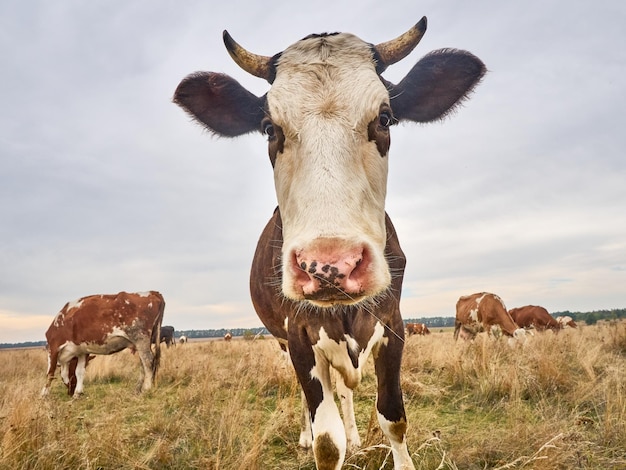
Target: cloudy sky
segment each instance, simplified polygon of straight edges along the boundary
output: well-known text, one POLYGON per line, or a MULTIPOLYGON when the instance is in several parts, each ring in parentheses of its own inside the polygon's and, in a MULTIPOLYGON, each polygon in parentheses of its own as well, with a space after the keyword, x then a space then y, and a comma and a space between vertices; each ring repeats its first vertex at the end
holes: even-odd
POLYGON ((55 313, 68 301, 89 294, 155 289, 163 293, 167 303, 165 322, 181 329, 261 326, 248 299, 248 271, 257 238, 277 203, 264 137, 255 134, 234 140, 212 138, 170 101, 175 88, 184 75, 201 69, 229 73, 258 96, 267 91, 268 84, 245 73, 231 61, 220 38, 223 28, 249 50, 270 56, 311 32, 350 31, 373 44, 397 37, 426 14, 429 28, 418 48, 402 62, 391 67, 384 77, 397 83, 421 56, 436 48, 455 47, 469 50, 484 60, 490 72, 466 106, 444 122, 425 126, 405 124, 393 129, 387 205, 408 259, 402 306, 404 317, 453 316, 458 296, 484 290, 498 293, 509 307, 538 303, 551 311, 626 308, 626 38, 626 2, 616 1, 551 0, 458 2, 435 0, 383 2, 309 2, 303 7, 292 1, 188 1, 138 0, 76 1, 10 1, 0 3, 0 54, 2 58, 0 136, 0 342, 41 340, 55 313))

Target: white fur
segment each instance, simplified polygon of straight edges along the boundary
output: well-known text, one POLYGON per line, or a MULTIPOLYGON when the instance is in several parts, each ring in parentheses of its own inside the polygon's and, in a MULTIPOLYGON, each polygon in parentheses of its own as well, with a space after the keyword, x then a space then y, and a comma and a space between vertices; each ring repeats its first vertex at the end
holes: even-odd
POLYGON ((319 331, 319 340, 313 347, 315 358, 315 366, 311 371, 311 377, 315 378, 320 381, 324 396, 322 402, 316 411, 315 420, 311 426, 307 404, 303 394, 303 425, 299 442, 302 447, 315 446, 315 436, 325 433, 331 436, 340 452, 342 463, 347 449, 352 451, 361 446, 361 442, 354 414, 353 391, 360 381, 362 376, 362 369, 373 349, 385 342, 383 325, 377 322, 373 334, 364 350, 359 354, 357 367, 355 368, 347 352, 347 347, 354 349, 358 347, 355 340, 349 336, 345 335, 345 341, 335 341, 330 338, 323 327, 319 331), (342 407, 343 421, 335 404, 330 371, 331 366, 334 370, 336 390, 342 407))
MULTIPOLYGON (((284 152, 277 157, 274 171, 276 192, 283 223, 283 259, 289 260, 292 251, 302 249, 317 238, 335 238, 366 245, 373 260, 372 269, 373 280, 365 295, 378 294, 390 284, 390 274, 383 255, 386 239, 384 216, 387 175, 387 158, 382 158, 373 142, 368 139, 368 123, 377 118, 381 104, 389 102, 388 93, 375 72, 369 45, 349 33, 302 41, 286 49, 280 57, 277 76, 267 97, 270 114, 274 123, 282 128, 285 136, 284 152), (329 59, 323 48, 332 48, 335 54, 329 59), (327 45, 319 47, 320 41, 327 45)), ((301 301, 302 295, 295 286, 292 271, 284 269, 283 292, 288 297, 301 301)))

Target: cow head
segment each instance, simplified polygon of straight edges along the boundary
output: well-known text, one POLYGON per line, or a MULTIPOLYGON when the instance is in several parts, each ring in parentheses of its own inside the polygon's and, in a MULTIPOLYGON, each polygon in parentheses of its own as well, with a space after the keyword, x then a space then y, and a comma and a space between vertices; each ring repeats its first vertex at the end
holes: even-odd
POLYGON ((272 86, 265 96, 256 97, 227 75, 209 72, 197 72, 185 78, 175 92, 174 101, 212 132, 224 136, 236 136, 255 131, 263 133, 267 139, 282 223, 282 293, 295 301, 304 300, 323 307, 338 304, 352 304, 382 293, 388 288, 392 276, 384 252, 386 243, 385 208, 390 128, 400 121, 427 122, 438 120, 450 113, 474 88, 485 72, 484 63, 468 52, 450 49, 431 52, 418 62, 403 80, 396 86, 380 76, 387 67, 409 55, 426 30, 426 17, 413 27, 399 38, 375 46, 347 33, 310 35, 272 57, 255 55, 237 44, 225 30, 224 37, 226 48, 236 63, 246 71, 267 81, 272 86))

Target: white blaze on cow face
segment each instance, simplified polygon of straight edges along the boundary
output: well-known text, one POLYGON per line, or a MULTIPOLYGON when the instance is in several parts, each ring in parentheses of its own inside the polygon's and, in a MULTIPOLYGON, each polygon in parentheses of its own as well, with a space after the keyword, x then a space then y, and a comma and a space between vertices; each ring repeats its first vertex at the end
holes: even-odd
POLYGON ((304 39, 282 52, 278 62, 276 78, 266 98, 273 132, 280 133, 279 138, 284 140, 275 158, 274 171, 276 192, 283 223, 283 294, 298 301, 305 299, 322 306, 334 303, 350 303, 382 292, 390 284, 390 274, 384 255, 386 237, 384 207, 387 177, 387 146, 383 145, 383 156, 368 133, 370 124, 378 125, 381 111, 389 105, 388 92, 376 73, 370 46, 353 35, 341 34, 304 39), (321 286, 316 275, 331 280, 321 286), (333 286, 339 287, 333 295, 333 286))

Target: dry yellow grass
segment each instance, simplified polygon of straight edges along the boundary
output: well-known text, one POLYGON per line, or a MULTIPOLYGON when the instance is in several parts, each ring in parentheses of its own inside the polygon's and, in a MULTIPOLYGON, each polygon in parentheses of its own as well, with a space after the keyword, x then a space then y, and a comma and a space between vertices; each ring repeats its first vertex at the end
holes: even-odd
MULTIPOLYGON (((45 381, 46 355, 41 349, 0 351, 0 469, 288 469, 315 469, 311 453, 299 449, 300 392, 290 365, 284 360, 275 341, 269 339, 253 341, 206 341, 164 350, 157 388, 142 396, 135 393, 139 359, 125 351, 112 356, 101 356, 89 363, 84 396, 76 401, 68 397, 60 379, 54 382, 49 399, 38 398, 45 381)), ((409 446, 418 469, 626 469, 626 322, 536 335, 522 348, 511 349, 503 342, 480 336, 474 343, 455 343, 449 330, 406 340, 403 381, 409 425, 409 446)), ((371 363, 355 395, 357 416, 364 448, 346 459, 345 469, 393 469, 389 452, 373 412, 375 380, 371 363)))

